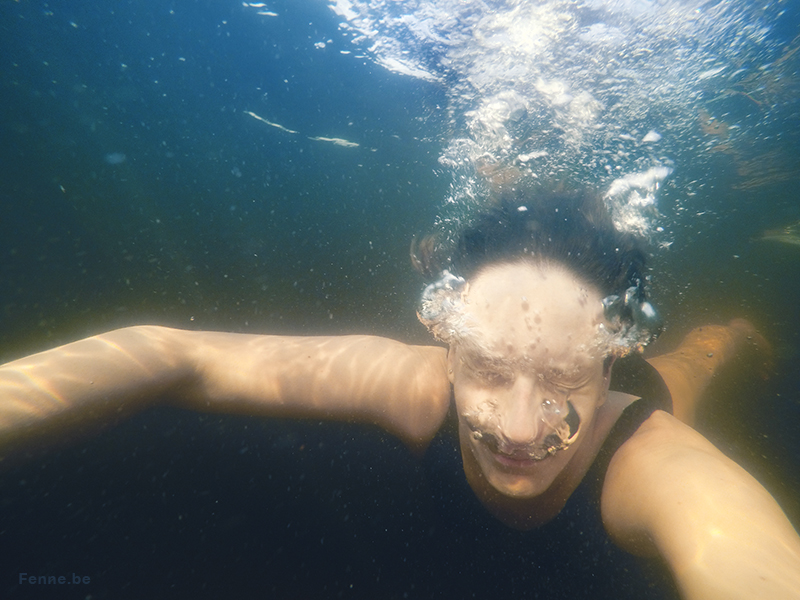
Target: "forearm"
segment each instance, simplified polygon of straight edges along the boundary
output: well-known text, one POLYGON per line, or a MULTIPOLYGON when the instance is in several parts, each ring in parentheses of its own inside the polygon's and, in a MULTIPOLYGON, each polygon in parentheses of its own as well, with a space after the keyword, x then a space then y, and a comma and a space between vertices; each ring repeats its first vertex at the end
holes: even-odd
POLYGON ((305 417, 374 423, 386 429, 411 446, 424 447, 439 428, 449 405, 450 387, 445 370, 445 350, 441 348, 410 346, 390 339, 371 336, 293 337, 197 332, 190 334, 193 360, 197 371, 196 384, 182 396, 183 406, 194 410, 272 416, 305 417))
POLYGON ((726 325, 710 325, 697 328, 688 333, 677 349, 672 352, 648 359, 649 363, 657 370, 664 380, 671 394, 673 401, 673 413, 680 421, 694 426, 696 404, 720 367, 728 363, 749 344, 764 359, 768 360, 769 346, 764 339, 748 321, 737 319, 726 325))
POLYGON ((170 391, 187 384, 193 375, 183 336, 186 332, 159 327, 140 326, 112 331, 14 361, 0 367, 0 460, 5 460, 34 446, 80 435, 85 429, 95 429, 115 422, 147 406, 170 391))
POLYGON ((649 359, 648 362, 652 365, 667 379, 672 379, 679 374, 692 389, 702 390, 706 387, 718 368, 727 362, 734 356, 738 340, 736 332, 725 326, 710 325, 692 330, 684 339, 675 351, 649 359))
POLYGON ((729 540, 723 533, 713 536, 696 560, 686 564, 674 574, 683 597, 687 600, 751 600, 755 598, 768 598, 772 600, 795 600, 800 597, 800 563, 796 540, 796 534, 792 531, 785 530, 775 537, 769 538, 762 531, 754 532, 756 536, 729 540))
POLYGON ((736 472, 722 474, 703 487, 702 494, 691 511, 702 525, 691 536, 689 528, 680 538, 671 533, 658 540, 668 558, 670 565, 683 596, 689 600, 749 600, 753 598, 768 598, 775 600, 800 598, 800 538, 776 502, 762 486, 737 466, 730 463, 724 469, 736 472))

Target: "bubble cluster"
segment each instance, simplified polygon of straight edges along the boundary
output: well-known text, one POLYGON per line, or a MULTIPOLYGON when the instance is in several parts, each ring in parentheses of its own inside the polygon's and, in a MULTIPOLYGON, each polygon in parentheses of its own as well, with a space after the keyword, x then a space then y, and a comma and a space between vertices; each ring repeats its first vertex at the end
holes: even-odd
POLYGON ((693 165, 708 158, 710 142, 697 121, 714 110, 714 101, 731 96, 739 85, 763 72, 781 54, 780 44, 768 35, 781 8, 746 3, 667 0, 660 2, 633 0, 548 0, 540 3, 517 0, 333 0, 331 8, 344 19, 342 27, 368 56, 390 70, 447 86, 451 137, 439 159, 454 181, 437 224, 446 236, 505 190, 535 182, 556 183, 567 179, 572 184, 604 191, 617 227, 648 238, 658 231, 658 187, 686 156, 693 165))

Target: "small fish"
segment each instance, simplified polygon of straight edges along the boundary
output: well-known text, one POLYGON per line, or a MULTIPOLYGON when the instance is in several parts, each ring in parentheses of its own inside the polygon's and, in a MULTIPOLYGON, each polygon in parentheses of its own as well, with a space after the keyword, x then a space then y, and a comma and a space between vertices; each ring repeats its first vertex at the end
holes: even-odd
MULTIPOLYGON (((359 147, 359 144, 345 139, 332 137, 314 136, 306 136, 309 140, 327 142, 338 146, 352 148, 359 147)), ((244 113, 265 124, 290 134, 300 134, 300 132, 290 129, 280 124, 271 121, 251 111, 244 111, 244 113)))
POLYGON ((332 143, 339 146, 346 147, 358 147, 360 144, 353 142, 340 138, 327 137, 319 136, 307 138, 314 141, 320 141, 332 143))
POLYGON ((764 231, 756 240, 767 241, 773 241, 791 245, 795 245, 800 246, 800 220, 784 227, 764 231))
POLYGON ((270 126, 291 134, 297 134, 300 132, 287 128, 280 124, 272 122, 262 117, 251 111, 244 111, 244 113, 252 117, 257 120, 262 122, 270 126))

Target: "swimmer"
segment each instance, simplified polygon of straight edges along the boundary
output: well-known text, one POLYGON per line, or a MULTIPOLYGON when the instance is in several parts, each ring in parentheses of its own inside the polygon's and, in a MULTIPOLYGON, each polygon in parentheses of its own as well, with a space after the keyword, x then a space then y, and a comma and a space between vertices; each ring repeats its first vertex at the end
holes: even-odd
POLYGON ((673 413, 691 424, 695 405, 717 369, 757 337, 747 321, 693 330, 675 352, 645 362, 638 353, 659 331, 658 315, 647 299, 644 254, 632 239, 616 231, 597 201, 585 195, 562 194, 555 205, 502 201, 462 234, 456 250, 437 257, 436 243, 425 244, 430 255, 419 261, 435 279, 424 291, 418 315, 434 336, 448 347, 414 346, 376 336, 296 337, 186 331, 153 326, 137 326, 111 331, 0 366, 0 456, 6 464, 29 453, 36 446, 59 441, 92 427, 100 428, 161 402, 203 412, 357 421, 377 424, 422 454, 450 415, 457 420, 458 438, 466 481, 487 510, 507 526, 527 531, 556 523, 570 499, 583 489, 599 503, 603 528, 615 543, 632 554, 659 556, 668 567, 682 596, 688 599, 800 598, 800 538, 772 496, 753 478, 673 413))

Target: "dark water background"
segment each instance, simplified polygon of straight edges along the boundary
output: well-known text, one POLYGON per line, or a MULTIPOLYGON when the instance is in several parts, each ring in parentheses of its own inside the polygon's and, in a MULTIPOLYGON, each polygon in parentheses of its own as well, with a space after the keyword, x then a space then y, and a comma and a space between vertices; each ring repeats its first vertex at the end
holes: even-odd
MULTIPOLYGON (((430 342, 413 311, 422 284, 407 260, 410 236, 428 229, 450 182, 436 162, 448 133, 445 89, 394 74, 353 55, 337 31, 338 19, 319 1, 270 4, 281 18, 259 17, 235 2, 174 3, 3 3, 0 10, 0 357, 3 361, 117 327, 140 323, 257 333, 370 333, 422 344, 430 342), (353 149, 311 140, 307 136, 339 137, 361 144, 353 149), (292 135, 253 119, 248 110, 305 135, 292 135)), ((84 588, 37 590, 46 597, 257 597, 265 589, 267 597, 424 597, 414 578, 430 582, 438 569, 458 577, 460 557, 427 557, 423 548, 437 509, 417 462, 393 440, 369 428, 195 415, 165 409, 147 412, 104 434, 0 474, 0 598, 27 597, 32 591, 16 586, 18 573, 88 575, 93 581, 84 588)), ((677 224, 673 246, 654 255, 654 298, 669 328, 652 351, 671 349, 692 326, 743 316, 755 322, 775 347, 774 373, 769 380, 743 376, 735 364, 713 385, 698 428, 769 487, 797 527, 800 522, 800 247, 753 240, 761 231, 800 219, 796 176, 745 190, 729 158, 721 154, 713 169, 683 170, 678 181, 697 181, 694 210, 670 213, 682 191, 677 184, 663 189, 659 206, 677 224)), ((778 157, 790 166, 800 151, 799 120, 782 122, 778 157)), ((798 29, 795 16, 787 13, 775 32, 790 41, 798 29)), ((494 578, 525 578, 514 571, 486 574, 488 595, 494 578)), ((446 584, 430 587, 446 598, 446 584)))

